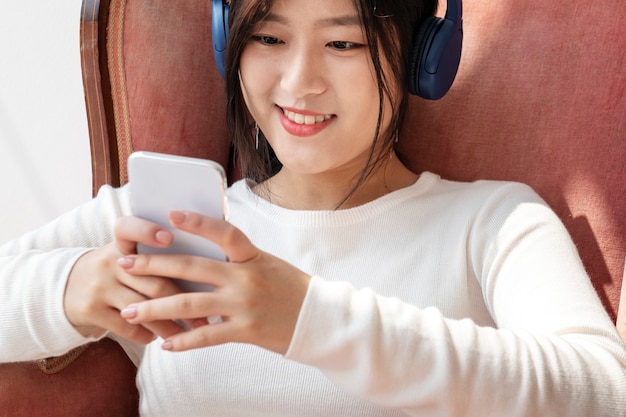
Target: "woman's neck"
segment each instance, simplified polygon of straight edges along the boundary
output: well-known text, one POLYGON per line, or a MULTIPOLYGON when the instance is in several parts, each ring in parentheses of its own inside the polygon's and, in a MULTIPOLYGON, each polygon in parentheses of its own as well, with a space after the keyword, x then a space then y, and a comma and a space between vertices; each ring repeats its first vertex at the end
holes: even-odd
POLYGON ((325 210, 346 209, 362 205, 381 197, 389 193, 411 185, 418 179, 418 175, 412 172, 401 163, 393 152, 388 159, 379 164, 371 174, 354 190, 354 185, 359 179, 360 172, 343 175, 337 175, 337 173, 326 173, 311 175, 297 174, 284 169, 268 180, 254 187, 254 191, 259 195, 275 204, 285 208, 300 210, 325 210))

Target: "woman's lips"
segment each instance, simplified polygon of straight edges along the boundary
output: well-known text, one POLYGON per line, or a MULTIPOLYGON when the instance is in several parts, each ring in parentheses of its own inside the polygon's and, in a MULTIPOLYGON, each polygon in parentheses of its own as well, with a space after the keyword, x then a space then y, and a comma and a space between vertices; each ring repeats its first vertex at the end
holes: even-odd
POLYGON ((293 109, 282 108, 277 106, 279 112, 281 124, 283 127, 289 134, 302 137, 315 135, 328 126, 334 118, 334 115, 330 114, 322 114, 300 111, 293 109))

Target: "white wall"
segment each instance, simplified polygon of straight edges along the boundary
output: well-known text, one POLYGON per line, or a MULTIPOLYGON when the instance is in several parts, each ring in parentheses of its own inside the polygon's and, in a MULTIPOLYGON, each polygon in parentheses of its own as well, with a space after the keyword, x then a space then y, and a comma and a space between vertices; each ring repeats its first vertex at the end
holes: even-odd
POLYGON ((89 141, 80 63, 79 31, 81 0, 47 1, 1 0, 0 5, 0 244, 51 219, 91 197, 91 175, 89 141))

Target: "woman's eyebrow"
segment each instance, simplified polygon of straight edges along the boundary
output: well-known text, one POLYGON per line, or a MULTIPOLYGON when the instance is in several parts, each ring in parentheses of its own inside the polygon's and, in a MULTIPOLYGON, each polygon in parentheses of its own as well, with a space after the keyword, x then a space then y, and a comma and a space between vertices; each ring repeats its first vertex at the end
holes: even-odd
POLYGON ((315 26, 325 27, 338 26, 361 26, 361 22, 359 16, 355 14, 354 15, 346 15, 323 19, 316 22, 315 26))
MULTIPOLYGON (((361 26, 361 22, 359 16, 355 14, 349 14, 345 15, 337 16, 321 19, 315 22, 313 26, 320 27, 345 26, 361 26)), ((288 24, 288 19, 283 16, 274 13, 270 13, 262 20, 266 22, 273 22, 283 24, 288 24)))

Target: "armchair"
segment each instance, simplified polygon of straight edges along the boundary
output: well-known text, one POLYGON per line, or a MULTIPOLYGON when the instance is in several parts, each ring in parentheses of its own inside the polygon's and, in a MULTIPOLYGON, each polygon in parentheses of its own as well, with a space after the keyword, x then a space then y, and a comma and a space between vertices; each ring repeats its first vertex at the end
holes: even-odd
MULTIPOLYGON (((625 124, 626 107, 625 40, 621 33, 626 21, 620 2, 546 2, 541 0, 486 2, 466 0, 464 6, 465 38, 462 62, 454 87, 444 99, 433 103, 412 97, 406 126, 398 142, 398 151, 414 171, 430 170, 453 180, 500 179, 523 181, 534 187, 556 211, 575 240, 599 296, 612 319, 617 320, 626 251, 626 182, 622 176, 626 165, 625 124)), ((84 0, 81 27, 83 71, 93 164, 94 191, 104 183, 120 185, 126 182, 125 159, 132 150, 149 150, 211 158, 226 166, 232 179, 239 178, 225 130, 224 85, 215 68, 210 47, 210 3, 205 0, 84 0)), ((106 340, 88 348, 64 369, 48 376, 33 364, 0 365, 0 415, 45 415, 137 415, 133 367, 116 344, 106 340), (86 388, 95 381, 101 382, 97 389, 86 388), (112 401, 121 407, 111 408, 112 401)), ((626 328, 626 317, 619 317, 619 325, 626 328)), ((626 304, 619 313, 626 315, 626 304)))

